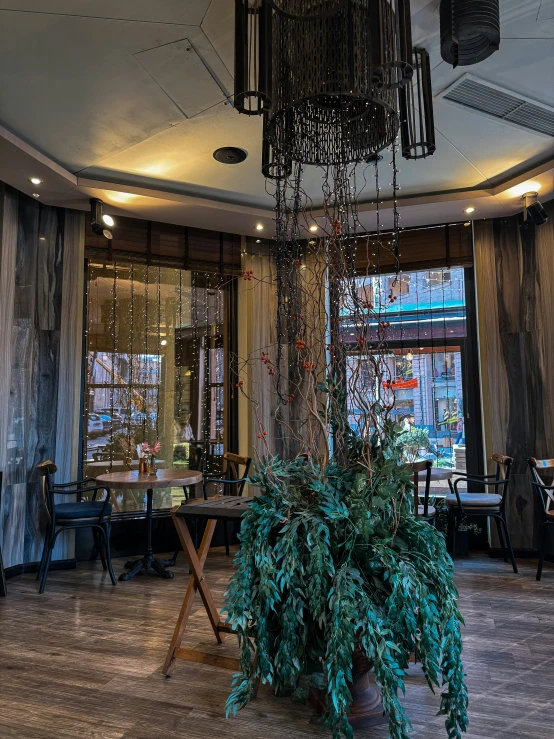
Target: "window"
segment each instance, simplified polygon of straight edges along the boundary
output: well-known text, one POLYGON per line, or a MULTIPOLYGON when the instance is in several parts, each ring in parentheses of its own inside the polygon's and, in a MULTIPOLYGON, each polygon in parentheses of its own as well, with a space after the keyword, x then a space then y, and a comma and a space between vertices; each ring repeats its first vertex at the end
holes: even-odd
MULTIPOLYGON (((218 277, 174 269, 115 263, 101 264, 92 262, 88 271, 87 348, 83 465, 86 476, 138 465, 136 445, 145 442, 161 441, 160 465, 194 467, 201 453, 208 471, 218 472, 224 445, 226 360, 224 346, 224 292, 218 285, 218 277)), ((114 491, 116 512, 142 510, 144 503, 143 496, 131 491, 114 491)), ((171 491, 154 491, 154 507, 163 508, 172 506, 171 491)), ((182 499, 182 489, 177 489, 177 502, 182 499)))
MULTIPOLYGON (((394 405, 392 413, 404 427, 407 453, 411 461, 423 458, 432 458, 437 466, 465 469, 464 380, 464 359, 466 327, 464 268, 419 271, 371 278, 375 299, 375 307, 390 325, 387 329, 385 353, 380 355, 386 366, 386 376, 379 380, 372 372, 373 367, 370 340, 367 359, 358 355, 355 342, 359 329, 356 318, 343 311, 341 318, 341 332, 345 341, 350 342, 353 350, 347 362, 349 421, 354 431, 360 431, 361 408, 379 397, 385 405, 394 405)), ((370 339, 377 339, 377 321, 370 322, 370 339)), ((368 278, 362 278, 359 286, 368 283, 368 278)))
POLYGON ((388 289, 391 297, 398 297, 401 295, 405 295, 409 293, 411 275, 402 272, 399 276, 393 276, 388 278, 388 289))

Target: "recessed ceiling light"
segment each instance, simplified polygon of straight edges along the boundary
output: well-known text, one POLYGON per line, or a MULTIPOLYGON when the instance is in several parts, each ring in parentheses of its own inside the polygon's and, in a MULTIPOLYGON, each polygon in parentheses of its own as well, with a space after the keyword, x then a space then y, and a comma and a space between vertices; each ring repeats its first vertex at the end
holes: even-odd
POLYGON ((263 224, 259 223, 257 223, 255 228, 259 231, 262 231, 264 228, 263 224))
POLYGON ((164 339, 159 343, 163 346, 166 346, 167 345, 167 341, 168 340, 164 339))
POLYGON ((506 193, 509 197, 521 197, 528 192, 538 192, 541 188, 541 183, 534 181, 526 181, 507 190, 506 193))
POLYGON ((39 198, 40 196, 40 194, 38 193, 32 193, 32 196, 35 198, 39 198))
POLYGON ((38 185, 42 184, 42 179, 41 179, 37 177, 32 177, 31 176, 30 181, 33 185, 39 186, 38 185))
POLYGON ((314 224, 315 225, 311 225, 309 228, 310 231, 315 233, 318 229, 318 226, 314 224))
POLYGON ((247 152, 237 147, 222 147, 213 152, 213 156, 216 161, 225 164, 238 164, 244 161, 247 157, 247 152))
POLYGON ((474 212, 475 212, 475 207, 471 206, 470 206, 463 210, 466 214, 470 214, 474 212))
POLYGON ((256 239, 256 243, 259 243, 257 244, 261 243, 261 239, 256 239))
POLYGON ((116 224, 112 216, 105 213, 102 217, 103 221, 107 226, 112 227, 116 224))

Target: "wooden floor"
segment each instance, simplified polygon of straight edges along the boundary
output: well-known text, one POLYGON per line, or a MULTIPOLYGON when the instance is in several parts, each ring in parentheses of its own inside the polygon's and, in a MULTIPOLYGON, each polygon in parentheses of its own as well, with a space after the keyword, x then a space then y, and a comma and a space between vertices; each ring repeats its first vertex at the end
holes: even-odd
MULTIPOLYGON (((230 671, 179 661, 171 679, 164 679, 160 670, 189 576, 183 560, 176 566, 174 581, 146 575, 113 587, 97 564, 80 564, 76 571, 51 572, 46 593, 40 597, 34 577, 29 575, 9 580, 9 598, 0 599, 0 739, 240 739, 301 739, 325 736, 311 720, 310 706, 294 705, 287 699, 277 699, 263 686, 259 698, 233 719, 225 720, 223 707, 229 689, 230 671)), ((520 575, 514 575, 507 564, 478 555, 456 564, 461 606, 465 616, 465 661, 470 692, 470 727, 467 739, 551 739, 554 735, 554 567, 547 564, 541 584, 534 581, 535 560, 520 561, 520 575)), ((435 716, 438 699, 429 692, 419 668, 410 668, 406 701, 414 729, 412 737, 431 739, 445 737, 441 718, 435 716)), ((216 548, 208 556, 206 575, 220 604, 232 562, 216 548)), ((200 599, 183 645, 213 644, 200 599)), ((356 733, 361 738, 387 739, 387 731, 381 727, 356 733)), ((235 654, 233 636, 219 649, 235 654)), ((115 562, 116 572, 122 571, 124 560, 115 562)))

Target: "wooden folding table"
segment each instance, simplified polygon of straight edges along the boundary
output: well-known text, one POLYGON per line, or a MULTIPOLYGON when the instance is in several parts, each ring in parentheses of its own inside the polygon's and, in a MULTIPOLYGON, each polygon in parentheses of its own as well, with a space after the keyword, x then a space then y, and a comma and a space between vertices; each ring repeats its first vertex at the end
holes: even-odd
POLYGON ((191 575, 181 609, 163 668, 163 674, 170 678, 176 658, 236 670, 240 667, 238 659, 222 655, 217 655, 181 647, 183 637, 197 591, 199 592, 217 642, 221 644, 226 633, 232 633, 231 624, 225 624, 221 619, 205 577, 203 569, 218 520, 238 520, 248 509, 253 498, 227 496, 205 500, 193 500, 173 508, 171 514, 191 571, 191 575), (187 519, 196 520, 203 519, 208 521, 197 553, 187 524, 187 519))

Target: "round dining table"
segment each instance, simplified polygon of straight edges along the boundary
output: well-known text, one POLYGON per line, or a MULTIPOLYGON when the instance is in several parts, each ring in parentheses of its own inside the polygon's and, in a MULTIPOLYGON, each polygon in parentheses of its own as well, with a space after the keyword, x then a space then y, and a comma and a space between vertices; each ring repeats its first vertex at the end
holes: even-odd
POLYGON ((145 553, 142 558, 125 564, 128 571, 120 575, 119 581, 127 581, 140 572, 151 569, 161 576, 168 578, 173 578, 173 573, 166 568, 174 564, 174 560, 166 560, 154 557, 152 547, 152 512, 153 490, 174 487, 187 487, 202 482, 203 477, 201 472, 187 469, 163 469, 154 474, 140 473, 136 470, 130 470, 114 472, 99 475, 95 478, 96 482, 110 489, 145 490, 147 494, 147 507, 146 511, 147 541, 145 553))

